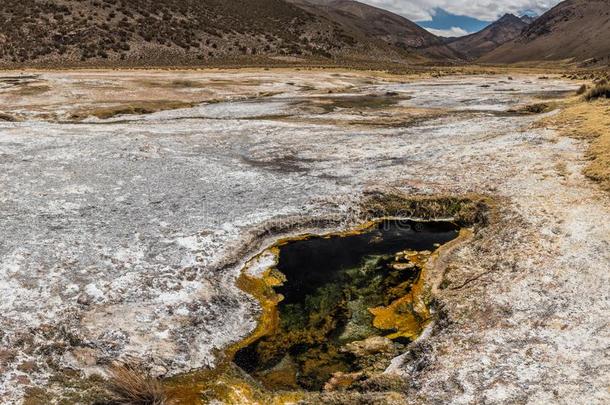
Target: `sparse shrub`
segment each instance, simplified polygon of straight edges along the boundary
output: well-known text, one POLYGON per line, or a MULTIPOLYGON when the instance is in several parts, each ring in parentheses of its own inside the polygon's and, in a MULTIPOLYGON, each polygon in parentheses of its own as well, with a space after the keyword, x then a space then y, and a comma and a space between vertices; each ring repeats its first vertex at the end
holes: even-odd
POLYGON ((550 108, 551 107, 547 104, 541 103, 538 103, 534 104, 528 105, 523 108, 523 112, 534 114, 540 114, 545 112, 549 110, 550 108))
POLYGON ((156 2, 149 0, 42 0, 38 1, 2 0, 0 19, 3 37, 0 41, 11 46, 0 46, 0 62, 25 63, 36 59, 44 63, 59 55, 87 62, 96 59, 118 60, 124 54, 132 61, 141 60, 145 63, 174 53, 166 53, 167 48, 182 47, 190 58, 207 57, 208 49, 202 49, 201 43, 205 42, 216 56, 240 53, 240 47, 247 47, 246 55, 258 55, 262 53, 312 54, 311 48, 319 48, 318 56, 330 57, 340 46, 352 43, 356 40, 340 29, 340 23, 320 28, 316 37, 307 25, 311 22, 322 22, 318 18, 281 1, 268 0, 257 2, 228 2, 205 0, 195 2, 179 0, 156 2), (149 44, 144 52, 138 45, 142 42, 149 44), (157 52, 147 49, 155 46, 161 48, 157 52), (227 47, 232 44, 233 49, 227 52, 227 47))
POLYGON ((1 112, 0 113, 0 121, 3 121, 14 122, 18 120, 13 116, 9 114, 1 112))
POLYGON ((113 365, 109 371, 109 378, 107 382, 107 387, 113 404, 122 405, 165 405, 169 404, 169 400, 168 396, 160 382, 138 367, 125 365, 113 365))
POLYGON ((610 98, 610 85, 606 84, 602 85, 598 85, 593 88, 586 93, 585 98, 588 101, 592 101, 601 98, 610 98))

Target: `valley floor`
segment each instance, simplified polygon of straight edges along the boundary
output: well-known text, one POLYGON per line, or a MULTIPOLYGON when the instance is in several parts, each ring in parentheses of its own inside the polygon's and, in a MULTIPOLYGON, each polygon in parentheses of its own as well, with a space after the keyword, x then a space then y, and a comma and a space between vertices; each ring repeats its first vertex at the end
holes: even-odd
POLYGON ((574 95, 580 83, 528 75, 450 76, 441 78, 409 77, 351 71, 239 70, 198 72, 126 71, 89 71, 5 73, 0 81, 0 158, 0 402, 50 403, 63 398, 86 402, 78 385, 69 387, 56 376, 75 369, 87 377, 102 372, 116 358, 146 363, 155 375, 168 376, 215 364, 217 351, 245 337, 256 327, 259 304, 234 285, 245 261, 278 238, 302 233, 349 229, 364 220, 362 202, 371 191, 423 195, 485 195, 495 202, 493 220, 467 243, 450 252, 429 276, 429 285, 444 316, 387 370, 408 380, 409 390, 383 399, 400 403, 609 403, 609 367, 610 201, 606 192, 584 176, 586 142, 566 137, 546 123, 561 111, 529 116, 518 111, 521 106, 574 95))

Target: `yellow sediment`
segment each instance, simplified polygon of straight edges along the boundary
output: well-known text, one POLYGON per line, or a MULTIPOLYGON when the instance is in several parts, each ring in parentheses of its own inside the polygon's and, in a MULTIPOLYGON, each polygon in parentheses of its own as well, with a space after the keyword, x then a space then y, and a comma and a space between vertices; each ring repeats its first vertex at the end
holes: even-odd
MULTIPOLYGON (((295 241, 306 240, 321 235, 304 234, 299 236, 280 239, 274 245, 260 253, 249 261, 244 267, 236 283, 239 288, 255 297, 261 305, 261 312, 256 329, 246 338, 225 350, 216 368, 189 373, 169 379, 164 384, 175 403, 197 405, 205 403, 201 393, 207 393, 208 397, 222 401, 227 404, 287 404, 296 402, 303 397, 303 393, 298 391, 292 392, 274 393, 252 386, 251 382, 236 374, 231 362, 237 351, 248 346, 262 337, 273 333, 278 329, 279 317, 277 305, 284 298, 272 289, 285 281, 282 274, 275 270, 274 266, 267 268, 261 277, 250 276, 247 271, 255 260, 264 254, 271 254, 278 258, 280 247, 295 241)), ((351 230, 326 234, 321 237, 350 236, 364 233, 376 225, 380 221, 369 221, 351 230)))
POLYGON ((237 281, 237 286, 244 291, 254 296, 260 303, 262 310, 256 329, 246 338, 228 348, 224 353, 219 365, 213 370, 204 370, 188 374, 171 379, 166 382, 167 389, 176 404, 204 404, 204 396, 221 401, 226 404, 260 405, 269 404, 286 404, 296 402, 301 397, 295 393, 287 394, 270 394, 254 386, 242 376, 234 372, 230 363, 237 351, 249 345, 265 335, 271 333, 277 329, 279 321, 277 306, 283 297, 274 292, 273 287, 279 286, 285 281, 282 274, 276 271, 272 267, 267 269, 260 278, 249 276, 245 270, 262 254, 270 252, 277 257, 280 249, 275 245, 248 262, 237 281))
POLYGON ((411 284, 408 293, 392 302, 391 304, 385 307, 379 307, 368 309, 374 315, 373 324, 374 327, 381 330, 392 330, 394 332, 386 336, 390 339, 395 339, 402 338, 413 339, 419 336, 429 321, 430 313, 425 301, 424 292, 425 274, 424 276, 425 264, 430 256, 430 254, 413 252, 407 252, 406 256, 411 263, 422 269, 416 281, 411 284))
POLYGON ((390 339, 404 338, 413 339, 418 337, 429 323, 431 318, 430 311, 426 302, 428 294, 426 290, 427 280, 432 269, 439 265, 440 259, 455 248, 469 240, 473 234, 472 229, 462 228, 457 238, 443 245, 430 255, 423 252, 405 252, 409 261, 421 269, 418 279, 412 284, 409 292, 396 300, 386 307, 380 307, 368 309, 374 315, 373 326, 382 330, 391 330, 396 332, 386 336, 390 339))

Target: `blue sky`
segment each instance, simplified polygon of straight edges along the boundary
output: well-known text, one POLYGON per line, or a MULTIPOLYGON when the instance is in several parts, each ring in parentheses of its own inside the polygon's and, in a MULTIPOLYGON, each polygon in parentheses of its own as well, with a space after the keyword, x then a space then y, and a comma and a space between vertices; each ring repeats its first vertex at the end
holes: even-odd
POLYGON ((460 36, 479 31, 487 26, 490 22, 480 20, 476 18, 467 16, 462 16, 450 13, 440 8, 437 8, 431 20, 418 21, 419 24, 425 28, 438 35, 447 36, 460 36))
POLYGON ((382 8, 404 16, 418 23, 430 31, 438 35, 451 36, 459 36, 478 31, 505 14, 510 13, 520 16, 527 12, 539 15, 543 13, 560 2, 562 0, 358 0, 382 8))

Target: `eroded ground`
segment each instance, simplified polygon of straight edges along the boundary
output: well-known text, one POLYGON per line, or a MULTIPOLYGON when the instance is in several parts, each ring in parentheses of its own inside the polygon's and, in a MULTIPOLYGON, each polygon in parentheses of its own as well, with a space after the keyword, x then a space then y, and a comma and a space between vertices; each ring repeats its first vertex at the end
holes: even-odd
POLYGON ((454 251, 428 277, 443 318, 396 360, 387 372, 402 375, 409 384, 397 401, 473 403, 540 403, 573 402, 604 403, 608 401, 608 280, 610 268, 610 210, 607 195, 582 175, 586 145, 540 124, 538 120, 558 113, 526 114, 519 107, 573 94, 579 83, 528 76, 478 76, 423 79, 366 73, 307 71, 158 72, 107 72, 7 73, 0 80, 0 279, 1 299, 0 400, 7 403, 17 402, 34 387, 41 401, 54 401, 66 394, 65 384, 55 378, 60 370, 72 369, 87 375, 100 374, 113 359, 130 360, 148 364, 155 375, 168 376, 215 364, 218 351, 247 336, 256 327, 260 304, 234 286, 245 261, 281 236, 346 229, 363 222, 362 196, 374 189, 412 195, 484 193, 498 203, 494 222, 454 251))

